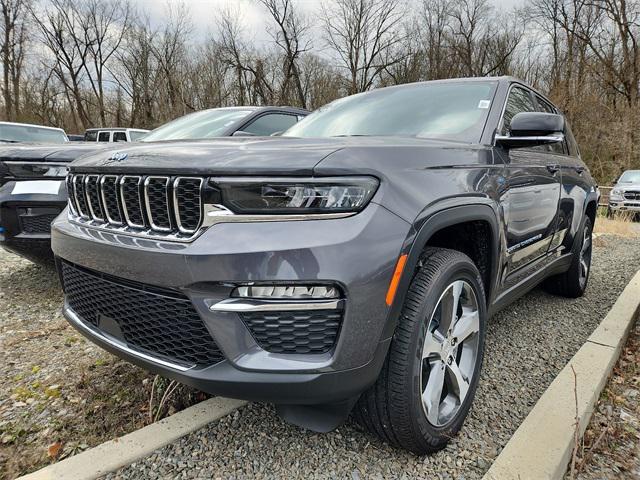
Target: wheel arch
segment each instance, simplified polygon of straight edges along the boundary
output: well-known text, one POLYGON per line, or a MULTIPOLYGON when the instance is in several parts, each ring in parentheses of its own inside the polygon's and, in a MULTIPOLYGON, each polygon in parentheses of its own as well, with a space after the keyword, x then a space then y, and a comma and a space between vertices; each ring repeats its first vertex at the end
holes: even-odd
POLYGON ((423 252, 427 246, 443 246, 430 244, 431 240, 437 239, 438 233, 458 226, 480 222, 487 226, 490 240, 489 250, 490 254, 487 264, 486 278, 484 282, 487 308, 490 304, 495 292, 499 258, 499 225, 498 216, 493 206, 489 203, 482 202, 460 205, 458 200, 458 205, 449 205, 434 211, 430 211, 418 216, 402 250, 402 254, 406 254, 407 258, 404 269, 399 282, 397 291, 389 312, 384 332, 383 339, 392 336, 401 313, 407 291, 413 278, 423 252))

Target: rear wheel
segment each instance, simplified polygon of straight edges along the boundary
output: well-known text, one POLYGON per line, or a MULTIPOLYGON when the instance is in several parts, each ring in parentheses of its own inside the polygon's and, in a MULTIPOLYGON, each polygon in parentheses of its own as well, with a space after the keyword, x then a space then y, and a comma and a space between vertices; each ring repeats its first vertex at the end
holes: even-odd
POLYGON ((554 276, 548 279, 545 283, 546 289, 552 293, 571 298, 577 298, 582 296, 586 289, 590 273, 592 254, 592 222, 589 217, 585 217, 582 229, 575 241, 578 242, 575 247, 574 255, 569 270, 559 275, 554 276))
POLYGON ((486 315, 485 298, 480 275, 475 265, 466 255, 453 250, 430 248, 425 251, 421 267, 417 271, 408 291, 399 323, 380 376, 375 385, 362 395, 355 409, 356 419, 367 429, 385 441, 418 454, 423 454, 439 450, 459 431, 467 415, 476 390, 483 354, 486 315))

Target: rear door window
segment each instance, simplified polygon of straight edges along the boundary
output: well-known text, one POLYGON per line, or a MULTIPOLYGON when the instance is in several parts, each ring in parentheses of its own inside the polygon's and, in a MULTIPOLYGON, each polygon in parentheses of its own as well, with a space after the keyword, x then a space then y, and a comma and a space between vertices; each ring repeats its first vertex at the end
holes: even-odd
POLYGON ((517 113, 524 112, 536 112, 536 107, 528 90, 518 86, 515 86, 511 88, 503 116, 503 121, 501 133, 506 136, 509 132, 510 125, 513 118, 517 113))
MULTIPOLYGON (((567 154, 567 147, 564 142, 559 142, 553 144, 543 145, 538 148, 542 151, 546 151, 550 153, 561 154, 567 154)), ((557 114, 558 112, 551 104, 538 95, 535 95, 536 100, 538 107, 538 111, 542 112, 547 113, 557 114)))

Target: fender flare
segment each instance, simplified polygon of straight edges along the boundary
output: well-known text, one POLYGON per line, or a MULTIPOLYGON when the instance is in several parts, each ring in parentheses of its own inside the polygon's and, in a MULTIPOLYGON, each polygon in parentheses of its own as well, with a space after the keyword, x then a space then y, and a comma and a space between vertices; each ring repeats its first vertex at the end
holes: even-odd
POLYGON ((500 233, 498 215, 495 209, 494 203, 485 198, 478 198, 477 202, 460 205, 458 197, 456 204, 446 206, 435 211, 432 209, 426 210, 416 219, 401 251, 400 255, 407 254, 407 260, 398 287, 396 295, 389 311, 381 340, 389 338, 394 334, 409 286, 414 276, 415 270, 423 250, 433 235, 441 229, 458 224, 473 221, 486 221, 490 227, 492 238, 491 251, 492 249, 489 277, 490 281, 486 288, 487 305, 489 305, 496 289, 496 282, 499 258, 500 233))

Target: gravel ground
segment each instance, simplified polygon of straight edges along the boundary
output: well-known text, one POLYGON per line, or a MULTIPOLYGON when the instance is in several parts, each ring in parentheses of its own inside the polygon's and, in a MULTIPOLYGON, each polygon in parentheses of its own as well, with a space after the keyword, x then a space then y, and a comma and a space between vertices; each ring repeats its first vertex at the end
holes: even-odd
POLYGON ((392 448, 365 434, 352 422, 329 434, 315 434, 286 424, 277 417, 272 406, 253 404, 156 452, 149 457, 115 473, 108 475, 107 479, 174 478, 382 478, 476 479, 481 477, 552 380, 583 343, 612 305, 628 281, 640 267, 640 239, 600 238, 595 243, 593 268, 587 295, 581 299, 571 300, 551 296, 540 290, 535 290, 493 318, 489 325, 484 370, 474 405, 460 435, 442 452, 421 458, 392 448))
MULTIPOLYGON (((64 319, 61 313, 62 294, 57 275, 53 269, 38 266, 0 249, 0 379, 0 479, 13 478, 90 447, 132 431, 149 423, 149 399, 154 377, 143 370, 116 358, 79 335, 64 319)), ((160 413, 160 417, 189 405, 205 397, 191 389, 180 387, 160 413)), ((159 397, 169 385, 168 381, 158 378, 152 407, 156 415, 159 397)))
POLYGON ((592 418, 584 436, 583 443, 578 452, 573 472, 570 468, 566 476, 567 480, 574 478, 581 480, 610 480, 622 478, 640 480, 640 322, 637 321, 610 379, 601 396, 592 418))

